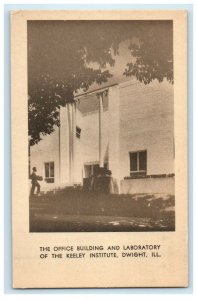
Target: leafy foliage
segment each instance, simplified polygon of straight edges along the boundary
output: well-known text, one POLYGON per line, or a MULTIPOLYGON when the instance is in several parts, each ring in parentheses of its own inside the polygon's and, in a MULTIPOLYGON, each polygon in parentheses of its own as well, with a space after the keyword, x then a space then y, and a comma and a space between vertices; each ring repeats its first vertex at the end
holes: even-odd
POLYGON ((124 73, 127 76, 134 76, 141 82, 147 84, 156 79, 161 83, 165 77, 170 83, 173 83, 173 43, 172 26, 169 26, 166 32, 166 24, 163 23, 158 26, 154 26, 153 24, 149 24, 149 30, 147 31, 143 30, 139 36, 138 43, 131 43, 129 47, 131 54, 135 59, 135 62, 131 62, 127 64, 127 67, 124 73))
POLYGON ((94 83, 101 84, 109 79, 112 75, 109 71, 109 67, 113 67, 115 63, 117 54, 119 56, 119 46, 121 42, 130 41, 129 48, 131 55, 131 60, 125 67, 124 76, 134 76, 140 81, 146 84, 157 78, 160 82, 165 78, 173 84, 173 64, 172 21, 123 21, 119 22, 115 21, 28 21, 28 88, 29 98, 28 102, 29 118, 29 133, 31 145, 39 142, 42 136, 53 132, 55 126, 60 126, 59 115, 59 109, 67 103, 74 101, 74 93, 81 89, 85 91, 94 83))

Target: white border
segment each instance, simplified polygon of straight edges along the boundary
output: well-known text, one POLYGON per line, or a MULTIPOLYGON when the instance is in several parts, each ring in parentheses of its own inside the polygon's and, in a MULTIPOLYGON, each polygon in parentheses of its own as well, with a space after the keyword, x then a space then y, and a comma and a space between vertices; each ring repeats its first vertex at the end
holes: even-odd
MULTIPOLYGON (((3 22, 3 9, 4 11, 3 5, 6 4, 97 4, 98 2, 74 0, 73 1, 59 0, 55 3, 56 2, 46 1, 45 0, 39 1, 36 0, 32 1, 27 1, 5 0, 0 2, 0 12, 2 17, 1 19, 0 34, 2 43, 0 44, 4 46, 3 39, 3 33, 4 29, 3 22)), ((196 277, 196 259, 195 254, 197 249, 196 244, 196 239, 194 234, 194 295, 168 295, 167 297, 175 299, 181 297, 188 298, 192 298, 197 296, 197 292, 195 283, 196 277)), ((164 1, 166 2, 158 1, 154 1, 138 0, 137 3, 138 4, 193 4, 195 13, 196 7, 196 1, 172 1, 164 1)), ((123 295, 118 293, 115 295, 111 295, 113 299, 120 298, 125 298, 135 297, 140 299, 147 298, 145 299, 161 298, 166 297, 166 295, 143 295, 144 294, 139 295, 133 294, 123 295)), ((194 170, 194 175, 193 179, 194 183, 193 188, 194 191, 193 196, 193 202, 194 212, 196 212, 197 186, 195 183, 197 168, 196 159, 194 155, 193 166, 194 170)), ((46 299, 50 298, 54 296, 62 297, 66 297, 70 299, 74 299, 79 298, 75 295, 68 295, 61 294, 57 295, 46 295, 28 294, 28 297, 36 297, 46 299)), ((4 122, 4 108, 3 101, 1 101, 0 114, 0 135, 1 141, 3 140, 4 122)), ((193 17, 194 21, 194 59, 193 63, 194 69, 194 78, 196 79, 196 54, 197 49, 196 44, 196 35, 195 31, 196 27, 196 16, 193 17)), ((196 87, 194 84, 194 93, 193 97, 194 101, 193 106, 193 116, 194 116, 193 133, 195 131, 197 124, 197 119, 195 116, 197 115, 196 92, 196 87)), ((2 215, 3 215, 3 182, 3 168, 1 168, 0 175, 0 199, 1 207, 0 207, 2 215)), ((2 299, 12 297, 14 296, 14 299, 21 299, 21 297, 27 297, 27 295, 5 295, 3 292, 3 287, 1 287, 0 295, 2 299)), ((4 89, 3 72, 4 72, 2 67, 0 70, 0 90, 3 94, 4 89)), ((120 1, 112 1, 100 0, 99 3, 100 4, 121 4, 120 1)), ((3 46, 0 47, 1 67, 4 63, 4 51, 3 46)), ((4 152, 3 147, 0 147, 0 159, 1 157, 0 165, 3 166, 3 162, 4 152)), ((193 147, 193 153, 195 154, 197 151, 197 144, 195 134, 194 134, 193 147)), ((3 267, 3 247, 0 247, 0 253, 2 265, 3 267)), ((136 4, 136 2, 131 0, 130 1, 124 0, 124 4, 136 4)), ((84 295, 79 295, 80 299, 86 298, 87 299, 93 295, 84 295)), ((3 268, 1 268, 2 271, 0 275, 0 282, 3 283, 3 268)), ((3 217, 1 217, 1 231, 3 237, 3 217)), ((99 294, 94 296, 95 300, 97 298, 103 297, 103 295, 99 294)), ((196 217, 194 217, 194 231, 196 227, 196 217)), ((2 95, 1 99, 3 100, 4 96, 2 95)), ((109 298, 110 294, 105 297, 109 298)))

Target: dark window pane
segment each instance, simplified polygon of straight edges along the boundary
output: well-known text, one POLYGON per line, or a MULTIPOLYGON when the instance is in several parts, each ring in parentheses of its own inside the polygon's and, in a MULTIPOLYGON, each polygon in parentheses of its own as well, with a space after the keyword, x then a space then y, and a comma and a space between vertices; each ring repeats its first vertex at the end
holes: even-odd
POLYGON ((137 171, 137 153, 130 153, 130 171, 132 172, 133 171, 137 171))
POLYGON ((50 177, 54 177, 54 162, 51 162, 50 165, 50 177))
POLYGON ((90 178, 91 176, 91 165, 85 165, 84 169, 85 171, 85 178, 90 178))
POLYGON ((107 170, 108 170, 108 163, 104 163, 104 169, 107 170))
POLYGON ((80 139, 81 132, 81 128, 77 127, 76 128, 76 137, 80 139))
POLYGON ((45 177, 48 178, 49 176, 49 163, 45 163, 45 177))
POLYGON ((139 171, 144 170, 148 169, 147 168, 147 152, 145 151, 141 152, 139 152, 139 171))
POLYGON ((93 176, 97 176, 97 175, 99 172, 99 165, 97 164, 95 165, 93 165, 93 176))

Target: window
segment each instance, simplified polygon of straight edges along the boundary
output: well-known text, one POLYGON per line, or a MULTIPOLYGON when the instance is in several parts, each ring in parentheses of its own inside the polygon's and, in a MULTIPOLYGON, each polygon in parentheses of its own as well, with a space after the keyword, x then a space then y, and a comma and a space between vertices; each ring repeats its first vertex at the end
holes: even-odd
POLYGON ((139 151, 137 152, 133 152, 129 153, 130 157, 130 175, 135 174, 146 174, 147 168, 147 151, 139 151))
POLYGON ((80 139, 81 133, 81 127, 80 129, 77 125, 76 130, 76 137, 80 139))
MULTIPOLYGON (((99 164, 95 163, 91 164, 84 165, 85 174, 85 178, 90 178, 92 176, 96 176, 98 174, 99 170, 99 164)), ((104 169, 107 170, 108 168, 108 163, 104 163, 104 169)))
POLYGON ((45 163, 45 181, 48 183, 54 183, 54 162, 49 162, 45 163))
POLYGON ((85 176, 86 178, 90 178, 92 176, 96 176, 96 175, 98 172, 99 168, 99 164, 91 164, 83 166, 85 167, 85 176))

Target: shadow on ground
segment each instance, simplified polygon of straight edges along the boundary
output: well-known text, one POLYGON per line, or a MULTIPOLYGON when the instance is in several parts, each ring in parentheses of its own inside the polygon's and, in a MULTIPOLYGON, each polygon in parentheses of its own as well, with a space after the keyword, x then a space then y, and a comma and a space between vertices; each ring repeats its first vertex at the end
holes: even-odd
POLYGON ((38 197, 30 197, 30 232, 112 232, 167 231, 175 231, 175 201, 174 196, 165 194, 147 194, 125 195, 113 195, 90 192, 79 190, 68 189, 57 194, 52 193, 38 197))

